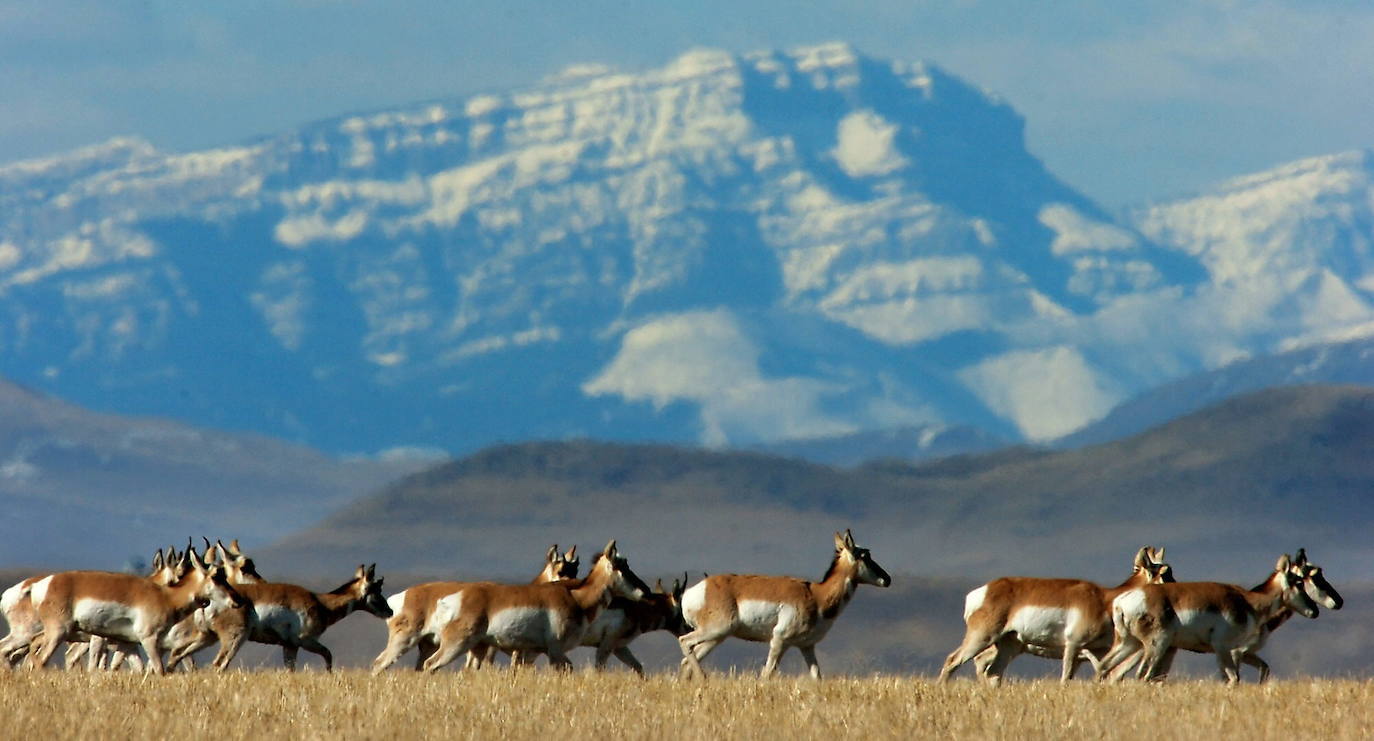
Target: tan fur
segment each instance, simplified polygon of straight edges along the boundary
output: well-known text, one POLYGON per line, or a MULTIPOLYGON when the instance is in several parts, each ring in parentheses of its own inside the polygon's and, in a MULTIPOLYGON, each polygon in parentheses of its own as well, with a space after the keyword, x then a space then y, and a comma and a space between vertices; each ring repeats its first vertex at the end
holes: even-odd
MULTIPOLYGON (((382 578, 375 578, 375 564, 369 567, 359 566, 352 580, 329 593, 317 593, 293 584, 263 582, 235 587, 250 603, 246 639, 255 642, 281 646, 285 665, 290 671, 295 671, 298 652, 302 648, 318 655, 324 660, 327 671, 332 671, 332 652, 318 640, 327 628, 356 610, 366 611, 385 619, 393 616, 381 593, 382 578)), ((234 656, 232 652, 223 660, 226 667, 234 656)))
MULTIPOLYGON (((1085 580, 1020 577, 1003 577, 981 586, 981 605, 965 616, 966 632, 961 644, 944 660, 939 679, 944 682, 963 663, 975 658, 976 675, 992 684, 997 684, 1011 660, 1025 651, 1061 660, 1061 681, 1068 681, 1085 658, 1095 663, 1110 648, 1112 640, 1110 605, 1115 596, 1129 589, 1149 583, 1172 579, 1172 570, 1163 561, 1164 551, 1143 546, 1136 554, 1131 575, 1118 587, 1106 588, 1085 580), (1065 617, 1065 626, 1046 635, 1026 635, 1018 632, 1018 622, 1037 611, 1051 613, 1065 617)), ((967 597, 972 600, 978 589, 967 597)))
POLYGON ((644 677, 644 668, 629 647, 630 643, 643 634, 659 630, 666 630, 679 637, 687 632, 682 623, 680 601, 685 585, 685 577, 683 582, 674 581, 670 590, 665 590, 660 581, 653 592, 640 602, 615 597, 586 630, 581 646, 596 648, 594 667, 604 670, 610 656, 614 655, 637 674, 644 677))
POLYGON ((34 641, 32 648, 34 666, 43 667, 59 645, 82 632, 122 641, 136 640, 147 654, 149 671, 163 673, 159 642, 168 629, 204 601, 221 596, 235 602, 239 599, 218 569, 203 569, 199 567, 174 584, 163 586, 143 577, 115 573, 82 571, 58 573, 34 585, 30 593, 43 625, 43 634, 34 641), (103 620, 83 621, 78 608, 87 599, 120 607, 132 622, 125 632, 108 632, 123 624, 103 620))
MULTIPOLYGON (((142 664, 136 659, 137 645, 127 644, 107 654, 107 639, 101 636, 77 632, 69 637, 64 657, 64 665, 68 670, 81 667, 81 659, 85 657, 85 668, 89 671, 106 668, 117 669, 128 654, 136 654, 132 663, 140 669, 142 664)), ((179 552, 173 547, 167 547, 165 555, 161 548, 154 555, 151 570, 147 577, 153 583, 166 586, 177 582, 186 576, 192 567, 190 559, 190 550, 179 552)), ((26 593, 17 606, 22 611, 25 607, 32 621, 30 639, 42 632, 42 625, 26 593)), ((28 646, 15 642, 19 659, 28 652, 28 646)), ((160 646, 168 648, 165 635, 160 646)), ((28 582, 34 583, 43 577, 36 577, 28 582)))
POLYGON ((1294 573, 1287 555, 1280 557, 1273 572, 1261 585, 1249 590, 1234 585, 1209 582, 1178 583, 1140 586, 1122 593, 1112 602, 1114 645, 1099 667, 1098 678, 1122 679, 1138 657, 1140 664, 1137 675, 1141 679, 1161 679, 1178 648, 1215 654, 1221 676, 1229 685, 1239 681, 1238 664, 1247 652, 1256 652, 1267 634, 1266 627, 1287 608, 1314 618, 1318 609, 1304 591, 1301 575, 1294 573))
POLYGON ((450 662, 458 655, 485 644, 508 650, 524 650, 546 653, 552 665, 562 669, 571 668, 565 652, 579 643, 586 628, 614 594, 639 600, 649 591, 619 555, 613 539, 597 557, 586 578, 545 584, 515 585, 476 583, 468 585, 459 592, 442 599, 438 609, 454 609, 453 616, 440 630, 438 649, 423 665, 424 671, 435 671, 450 662), (543 619, 522 633, 501 633, 502 614, 513 609, 536 610, 543 619))
POLYGON ((769 642, 769 655, 761 674, 766 678, 773 674, 782 655, 789 647, 796 646, 806 662, 812 678, 821 678, 814 647, 826 634, 861 582, 887 587, 891 579, 871 558, 866 550, 855 546, 851 533, 835 534, 835 557, 825 577, 819 583, 788 577, 752 575, 712 575, 687 590, 682 599, 683 620, 693 629, 678 639, 684 656, 681 667, 684 676, 705 677, 699 662, 726 638, 732 636, 748 640, 769 642))
MULTIPOLYGON (((466 588, 475 582, 428 582, 405 589, 403 602, 387 622, 388 638, 387 645, 373 662, 372 671, 376 674, 386 670, 413 647, 417 649, 416 671, 421 670, 425 662, 436 650, 438 643, 438 633, 427 630, 435 608, 439 600, 466 588)), ((548 583, 567 578, 575 578, 579 562, 575 545, 565 553, 560 553, 558 544, 553 544, 547 552, 544 566, 530 584, 548 583)), ((486 650, 470 652, 469 667, 475 668, 488 658, 486 650)))
MULTIPOLYGON (((192 655, 218 642, 219 648, 212 663, 218 673, 224 671, 247 637, 251 618, 251 605, 246 601, 242 606, 216 609, 201 608, 180 622, 169 631, 165 642, 170 652, 168 670, 173 670, 183 660, 194 669, 192 655)), ((228 548, 218 541, 213 548, 206 551, 215 553, 230 582, 236 585, 265 583, 252 561, 240 549, 238 541, 234 539, 228 548)))

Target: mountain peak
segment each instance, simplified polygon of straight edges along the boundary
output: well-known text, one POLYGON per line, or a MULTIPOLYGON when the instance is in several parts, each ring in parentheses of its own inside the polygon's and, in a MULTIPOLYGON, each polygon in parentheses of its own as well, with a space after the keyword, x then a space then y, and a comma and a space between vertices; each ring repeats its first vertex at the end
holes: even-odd
POLYGON ((1274 296, 1302 297, 1281 312, 1300 318, 1277 336, 1257 337, 1246 328, 1218 343, 1212 322, 1229 298, 1197 299, 1211 278, 1193 261, 1211 256, 1117 222, 1052 175, 1025 147, 1023 120, 1010 106, 930 64, 869 58, 843 42, 778 51, 691 50, 660 68, 631 73, 586 65, 536 85, 331 119, 243 145, 168 155, 127 139, 41 167, 9 168, 0 183, 0 373, 73 401, 276 434, 347 452, 414 445, 464 451, 496 440, 584 436, 739 444, 935 425, 980 427, 997 437, 1053 438, 1105 414, 1118 401, 1153 384, 1279 343, 1346 326, 1364 310, 1334 261, 1274 296))

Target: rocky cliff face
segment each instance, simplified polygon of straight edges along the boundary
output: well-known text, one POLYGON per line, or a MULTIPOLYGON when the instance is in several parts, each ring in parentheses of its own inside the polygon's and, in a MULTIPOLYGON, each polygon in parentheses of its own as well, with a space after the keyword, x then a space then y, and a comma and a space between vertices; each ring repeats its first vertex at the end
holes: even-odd
POLYGON ((1054 178, 1024 147, 1022 119, 1008 106, 932 65, 875 60, 839 44, 775 53, 690 52, 664 68, 633 75, 582 67, 534 87, 327 121, 270 139, 212 151, 168 155, 127 139, 58 158, 0 167, 0 373, 74 401, 114 411, 166 414, 204 424, 263 432, 346 452, 419 444, 461 451, 499 439, 586 436, 738 444, 927 425, 970 425, 1009 438, 1047 439, 1099 418, 1123 398, 1167 380, 1281 346, 1359 330, 1371 317, 1365 289, 1346 262, 1265 285, 1265 311, 1254 314, 1255 289, 1160 206, 1131 225, 1115 221, 1054 178))

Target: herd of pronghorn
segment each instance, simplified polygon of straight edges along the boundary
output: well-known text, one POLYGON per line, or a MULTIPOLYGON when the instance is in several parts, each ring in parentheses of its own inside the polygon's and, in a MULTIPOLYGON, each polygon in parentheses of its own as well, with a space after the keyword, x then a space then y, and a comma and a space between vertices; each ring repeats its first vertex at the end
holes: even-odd
MULTIPOLYGON (((213 666, 225 671, 245 640, 281 646, 285 666, 293 671, 300 648, 318 654, 331 669, 333 655, 319 639, 329 626, 358 609, 386 620, 388 642, 371 669, 382 673, 413 647, 418 651, 416 669, 433 672, 466 653, 466 666, 475 669, 504 651, 513 665, 529 664, 542 653, 555 668, 571 668, 567 653, 579 646, 596 647, 596 668, 603 668, 612 654, 642 676, 643 668, 628 646, 640 634, 663 629, 679 637, 682 676, 705 678, 700 661, 729 636, 769 644, 763 677, 772 675, 786 649, 796 646, 814 679, 821 677, 815 649, 861 584, 889 587, 890 577, 847 532, 834 534, 834 557, 821 581, 762 575, 710 575, 688 588, 685 580, 650 589, 632 570, 612 539, 592 560, 589 572, 579 579, 577 550, 548 549, 543 570, 527 585, 486 582, 431 582, 385 597, 374 566, 359 566, 349 581, 327 594, 264 579, 235 542, 157 551, 149 576, 93 571, 71 571, 30 577, 4 591, 0 603, 10 631, 0 643, 0 655, 8 666, 45 667, 61 644, 67 644, 65 665, 115 669, 125 662, 159 674, 184 662, 193 667, 192 653, 219 643, 213 666)), ((939 672, 941 681, 970 659, 980 679, 998 684, 1011 660, 1022 652, 1061 660, 1064 682, 1087 660, 1100 678, 1122 679, 1135 665, 1138 679, 1162 680, 1178 650, 1215 654, 1223 679, 1235 684, 1241 662, 1258 668, 1263 682, 1270 671, 1258 654, 1270 633, 1295 613, 1312 619, 1320 605, 1339 610, 1343 600, 1302 550, 1279 558, 1272 573, 1254 589, 1212 582, 1176 582, 1162 550, 1144 547, 1135 556, 1129 578, 1112 589, 1077 579, 999 578, 969 592, 964 606, 965 636, 939 672)))

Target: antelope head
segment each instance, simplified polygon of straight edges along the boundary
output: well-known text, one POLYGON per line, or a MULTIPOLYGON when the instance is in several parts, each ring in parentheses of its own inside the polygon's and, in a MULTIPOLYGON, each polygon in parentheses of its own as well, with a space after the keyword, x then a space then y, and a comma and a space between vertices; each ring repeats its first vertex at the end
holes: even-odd
POLYGON ((566 579, 576 579, 581 560, 576 556, 576 546, 571 547, 566 553, 560 553, 558 544, 553 544, 546 553, 546 564, 539 580, 546 582, 554 582, 566 579))
MULTIPOLYGON (((664 623, 664 628, 676 636, 682 636, 691 630, 686 625, 682 615, 682 598, 687 586, 687 575, 685 572, 681 580, 674 579, 670 589, 663 593, 666 601, 667 611, 664 623)), ((660 583, 658 591, 663 591, 660 583)))
POLYGON ((1165 548, 1156 549, 1150 546, 1145 546, 1138 551, 1133 566, 1133 573, 1138 578, 1149 584, 1172 583, 1176 582, 1171 566, 1164 561, 1165 555, 1165 548))
POLYGON ((891 585, 891 579, 888 573, 874 561, 869 550, 856 545, 850 532, 847 528, 843 534, 836 532, 834 541, 836 552, 835 557, 838 565, 849 569, 859 583, 870 584, 885 588, 891 585))
POLYGON ((351 586, 356 596, 360 608, 382 619, 387 619, 393 616, 393 612, 382 592, 384 578, 375 576, 375 563, 368 566, 360 565, 355 573, 354 581, 351 586))
POLYGON ((208 607, 212 605, 227 605, 234 608, 240 608, 247 604, 241 595, 230 585, 225 570, 219 564, 209 564, 202 560, 193 548, 189 547, 184 555, 191 568, 185 579, 192 580, 195 585, 195 601, 198 607, 208 607))
POLYGON ((616 546, 616 541, 611 539, 601 553, 596 554, 587 579, 591 579, 594 572, 598 572, 610 584, 610 593, 634 601, 643 601, 651 592, 650 588, 630 569, 627 559, 620 554, 616 546))
POLYGON ((237 539, 233 539, 228 547, 224 546, 220 540, 216 541, 215 549, 228 574, 231 582, 238 583, 249 583, 265 581, 256 570, 254 561, 241 551, 237 539))
POLYGON ((1282 592, 1281 598, 1284 605, 1307 618, 1313 618, 1317 617, 1319 610, 1316 603, 1309 597, 1305 590, 1304 580, 1288 555, 1284 554, 1277 561, 1271 580, 1276 580, 1282 592))
POLYGON ((1340 610, 1343 605, 1343 598, 1325 578, 1321 567, 1309 562, 1304 548, 1299 548, 1289 567, 1296 572, 1303 581, 1305 592, 1310 599, 1317 603, 1330 609, 1340 610))

